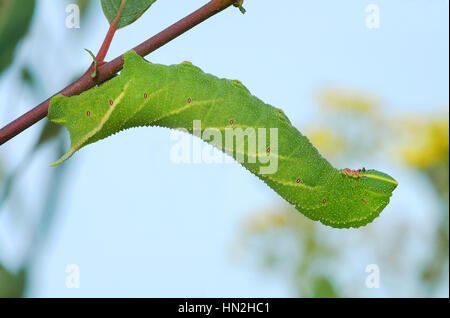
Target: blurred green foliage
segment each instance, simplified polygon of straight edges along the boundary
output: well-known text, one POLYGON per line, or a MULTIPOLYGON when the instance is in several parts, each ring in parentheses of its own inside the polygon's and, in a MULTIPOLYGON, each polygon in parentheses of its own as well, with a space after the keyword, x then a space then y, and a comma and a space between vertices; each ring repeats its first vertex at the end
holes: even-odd
POLYGON ((26 274, 24 269, 20 270, 16 275, 8 271, 0 264, 0 298, 15 298, 22 297, 24 293, 25 289, 26 274))
MULTIPOLYGON (((9 297, 23 297, 26 290, 27 282, 26 269, 31 266, 35 258, 38 257, 40 244, 44 241, 46 234, 51 226, 53 217, 56 210, 57 192, 61 190, 67 168, 54 170, 50 177, 50 184, 56 186, 56 191, 50 187, 39 189, 46 198, 45 203, 40 213, 36 228, 30 229, 32 233, 32 243, 19 271, 15 273, 9 271, 0 263, 0 298, 9 297)), ((27 35, 36 5, 36 0, 0 0, 0 74, 14 61, 17 44, 27 35)), ((26 171, 36 152, 42 147, 47 145, 56 152, 55 156, 59 156, 63 150, 60 126, 46 121, 37 139, 30 147, 28 152, 20 162, 16 163, 12 170, 4 166, 0 157, 0 215, 4 203, 9 199, 11 194, 22 191, 15 186, 15 181, 26 171)), ((54 92, 45 92, 36 75, 33 71, 33 65, 19 65, 18 76, 24 88, 30 90, 33 95, 44 96, 54 92)), ((93 0, 77 0, 80 10, 81 17, 84 18, 93 0)))
POLYGON ((13 60, 16 47, 18 43, 27 33, 33 14, 35 6, 35 0, 0 0, 0 74, 13 60))
POLYGON ((76 2, 80 9, 80 13, 82 18, 84 17, 88 10, 88 9, 92 2, 92 0, 77 0, 76 2))

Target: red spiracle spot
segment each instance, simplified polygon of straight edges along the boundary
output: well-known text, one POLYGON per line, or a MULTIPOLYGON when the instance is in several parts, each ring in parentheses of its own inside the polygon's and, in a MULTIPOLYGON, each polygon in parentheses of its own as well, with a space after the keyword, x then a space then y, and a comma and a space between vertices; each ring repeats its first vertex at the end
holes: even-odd
POLYGON ((367 203, 367 200, 363 198, 361 200, 365 203, 367 203))
POLYGON ((87 117, 90 117, 91 113, 89 109, 86 113, 87 117))
POLYGON ((326 204, 327 200, 325 197, 322 201, 323 204, 326 204))
POLYGON ((269 148, 271 147, 267 148, 267 153, 270 153, 271 149, 269 148))
POLYGON ((112 101, 114 100, 109 100, 109 104, 112 106, 114 102, 112 101))
POLYGON ((187 102, 190 103, 192 102, 192 99, 190 98, 188 98, 187 102))
POLYGON ((301 181, 301 179, 299 177, 296 181, 296 183, 300 183, 301 181))
POLYGON ((230 125, 233 125, 234 124, 234 120, 230 120, 230 125))
POLYGON ((148 96, 147 93, 144 93, 144 97, 146 100, 148 96))

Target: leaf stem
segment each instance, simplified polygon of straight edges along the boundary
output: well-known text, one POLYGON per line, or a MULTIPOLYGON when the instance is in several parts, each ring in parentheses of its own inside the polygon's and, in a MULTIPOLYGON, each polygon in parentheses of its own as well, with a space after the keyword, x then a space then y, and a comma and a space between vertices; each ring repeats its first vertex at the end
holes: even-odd
MULTIPOLYGON (((205 5, 179 21, 164 30, 133 48, 140 56, 145 56, 166 44, 197 25, 232 5, 236 4, 240 0, 212 0, 205 5)), ((94 80, 91 77, 90 67, 87 72, 77 80, 54 95, 60 94, 67 96, 71 96, 79 94, 109 79, 115 74, 121 70, 123 66, 123 54, 113 60, 99 67, 97 76, 94 80)), ((0 129, 0 146, 42 119, 47 115, 49 104, 51 97, 13 121, 4 127, 0 129)))
MULTIPOLYGON (((106 56, 115 33, 117 30, 117 24, 119 20, 125 4, 127 0, 122 0, 122 1, 116 16, 114 20, 110 23, 110 26, 100 49, 96 57, 99 64, 102 65, 106 56)), ((91 65, 92 69, 93 65, 91 65)))

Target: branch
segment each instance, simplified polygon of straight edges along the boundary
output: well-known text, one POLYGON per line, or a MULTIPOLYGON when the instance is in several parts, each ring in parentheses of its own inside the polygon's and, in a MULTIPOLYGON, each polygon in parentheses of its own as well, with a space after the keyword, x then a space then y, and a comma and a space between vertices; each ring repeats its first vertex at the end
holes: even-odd
MULTIPOLYGON (((61 94, 65 96, 70 96, 77 95, 109 79, 115 74, 121 70, 123 66, 123 54, 110 62, 105 64, 98 69, 98 73, 95 79, 91 78, 89 70, 80 78, 68 86, 26 113, 4 127, 0 129, 0 146, 42 119, 47 115, 50 99, 57 94, 61 94)), ((199 9, 152 37, 132 49, 141 56, 145 56, 166 44, 197 25, 232 5, 239 5, 242 0, 212 0, 199 9)))

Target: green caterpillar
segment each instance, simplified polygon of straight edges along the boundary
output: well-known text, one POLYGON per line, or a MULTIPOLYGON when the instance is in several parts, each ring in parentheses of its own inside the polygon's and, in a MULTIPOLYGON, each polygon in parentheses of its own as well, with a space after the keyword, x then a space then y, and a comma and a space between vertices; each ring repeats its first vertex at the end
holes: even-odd
POLYGON ((53 122, 64 125, 69 131, 71 139, 71 149, 55 165, 64 161, 81 148, 125 129, 141 126, 161 126, 171 128, 183 128, 196 135, 195 120, 201 132, 211 131, 204 140, 235 158, 240 158, 239 162, 309 218, 337 228, 359 227, 367 224, 377 217, 387 204, 397 182, 387 174, 374 170, 339 170, 334 168, 323 158, 312 144, 291 123, 281 110, 266 104, 252 95, 240 82, 217 78, 186 62, 179 65, 164 66, 150 63, 131 50, 124 55, 124 67, 120 75, 99 86, 73 97, 55 96, 51 101, 47 117, 53 122), (246 132, 243 137, 231 136, 237 141, 230 144, 225 136, 231 131, 246 132), (278 165, 274 171, 264 172, 276 161, 278 165), (274 134, 277 133, 277 143, 272 146, 274 134), (258 149, 251 145, 258 139, 258 149), (272 128, 271 133, 266 133, 266 128, 272 128))

